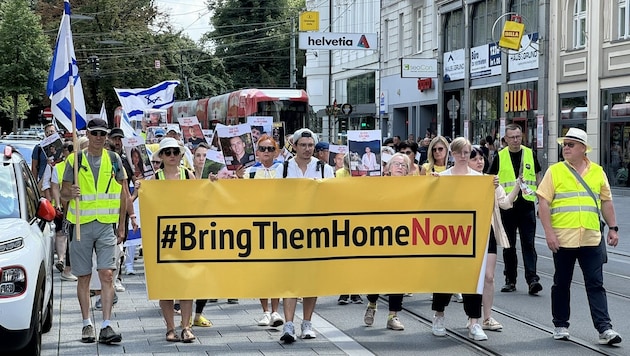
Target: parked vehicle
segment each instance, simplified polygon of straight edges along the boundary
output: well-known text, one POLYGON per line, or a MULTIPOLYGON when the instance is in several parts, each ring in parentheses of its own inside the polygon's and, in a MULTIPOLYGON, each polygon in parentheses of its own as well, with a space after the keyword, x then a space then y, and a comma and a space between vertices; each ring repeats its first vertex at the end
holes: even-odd
POLYGON ((1 161, 0 168, 0 347, 2 354, 13 352, 20 355, 39 355, 41 350, 41 334, 47 332, 52 328, 53 298, 53 277, 52 272, 53 260, 54 226, 53 222, 56 212, 51 203, 40 195, 36 182, 24 157, 15 147, 0 142, 1 161))
POLYGON ((32 153, 36 145, 40 143, 41 139, 39 136, 27 135, 18 135, 10 134, 0 138, 0 145, 4 146, 6 145, 10 145, 17 149, 21 154, 24 158, 30 167, 32 160, 32 153))

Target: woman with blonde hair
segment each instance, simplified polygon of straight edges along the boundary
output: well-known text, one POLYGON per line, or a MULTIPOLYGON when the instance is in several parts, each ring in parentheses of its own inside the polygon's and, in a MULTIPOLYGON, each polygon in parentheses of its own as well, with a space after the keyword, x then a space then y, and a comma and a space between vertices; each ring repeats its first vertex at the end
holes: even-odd
POLYGON ((420 175, 427 175, 433 172, 440 173, 446 170, 447 168, 449 149, 449 144, 446 138, 442 136, 437 136, 432 139, 428 147, 428 162, 423 164, 420 171, 420 175))

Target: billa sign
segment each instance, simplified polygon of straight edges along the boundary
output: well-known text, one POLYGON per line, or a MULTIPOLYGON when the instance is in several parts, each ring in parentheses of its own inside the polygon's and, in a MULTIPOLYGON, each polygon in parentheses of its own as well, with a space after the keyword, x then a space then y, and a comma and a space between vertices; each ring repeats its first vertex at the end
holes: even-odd
POLYGON ((504 112, 516 112, 529 111, 534 109, 532 97, 532 91, 524 89, 522 90, 509 91, 504 93, 504 112))

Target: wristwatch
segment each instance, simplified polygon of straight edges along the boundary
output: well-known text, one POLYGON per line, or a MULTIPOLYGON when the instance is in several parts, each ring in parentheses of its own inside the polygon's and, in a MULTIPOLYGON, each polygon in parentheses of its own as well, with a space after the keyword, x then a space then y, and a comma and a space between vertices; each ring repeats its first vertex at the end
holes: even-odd
POLYGON ((609 226, 609 230, 613 230, 617 232, 619 231, 619 227, 617 226, 609 226))

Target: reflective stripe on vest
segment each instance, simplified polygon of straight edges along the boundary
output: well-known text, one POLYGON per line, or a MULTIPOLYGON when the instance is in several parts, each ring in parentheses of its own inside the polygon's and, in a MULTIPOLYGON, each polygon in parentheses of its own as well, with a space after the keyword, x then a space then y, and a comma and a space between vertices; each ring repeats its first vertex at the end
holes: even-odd
MULTIPOLYGON (((180 172, 180 180, 184 180, 188 178, 187 175, 186 170, 184 167, 180 166, 179 168, 180 172)), ((156 172, 158 181, 159 180, 166 180, 164 173, 165 172, 161 169, 156 172)))
POLYGON ((596 196, 597 200, 597 206, 590 195, 582 185, 573 175, 569 169, 562 161, 553 165, 549 168, 553 182, 555 194, 550 206, 551 220, 553 228, 559 228, 563 229, 574 228, 584 228, 599 231, 600 227, 599 218, 599 207, 601 203, 599 196, 603 183, 603 171, 601 167, 591 162, 587 173, 582 177, 596 196))
MULTIPOLYGON (((81 191, 79 206, 80 212, 79 223, 84 224, 95 220, 106 224, 119 222, 120 204, 120 195, 122 191, 122 186, 116 181, 116 173, 108 151, 103 150, 101 157, 101 163, 98 174, 98 186, 94 188, 94 176, 91 167, 87 161, 86 151, 82 151, 83 157, 81 161, 81 166, 78 170, 78 180, 81 191)), ((76 224, 76 207, 75 199, 71 199, 69 203, 67 218, 71 223, 76 224)), ((70 155, 67 159, 68 164, 73 165, 75 155, 70 155)))
MULTIPOLYGON (((509 149, 505 148, 500 151, 498 155, 499 159, 499 169, 498 173, 499 181, 508 195, 516 186, 516 178, 510 154, 509 149)), ((528 185, 531 190, 535 192, 537 190, 536 179, 535 164, 532 150, 524 146, 521 146, 522 154, 521 164, 523 167, 523 182, 528 185)), ((522 196, 525 200, 533 202, 536 200, 535 194, 529 195, 523 194, 522 196)))

